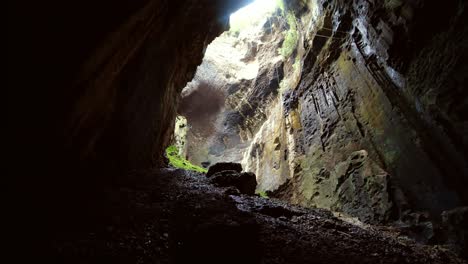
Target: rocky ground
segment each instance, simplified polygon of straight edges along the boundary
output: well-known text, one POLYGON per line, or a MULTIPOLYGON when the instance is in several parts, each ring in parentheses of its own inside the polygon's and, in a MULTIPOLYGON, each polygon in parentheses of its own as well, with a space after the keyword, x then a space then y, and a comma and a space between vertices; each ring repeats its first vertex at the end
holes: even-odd
POLYGON ((70 226, 51 239, 52 243, 43 245, 48 249, 41 253, 51 252, 55 262, 62 263, 466 263, 446 249, 419 245, 407 239, 398 238, 391 232, 370 226, 362 227, 345 222, 333 216, 331 212, 321 209, 307 209, 290 205, 278 200, 240 194, 233 188, 219 188, 209 183, 210 179, 202 174, 168 168, 159 170, 137 173, 119 187, 106 192, 104 202, 97 202, 92 207, 100 207, 92 215, 92 226, 77 220, 75 226, 70 226))

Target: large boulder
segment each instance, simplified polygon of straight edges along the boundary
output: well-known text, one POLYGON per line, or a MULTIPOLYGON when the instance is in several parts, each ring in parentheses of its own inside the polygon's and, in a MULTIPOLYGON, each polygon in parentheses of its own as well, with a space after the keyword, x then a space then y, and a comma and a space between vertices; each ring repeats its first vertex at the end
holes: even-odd
POLYGON ((242 194, 254 195, 257 184, 256 177, 254 173, 250 172, 245 172, 241 173, 231 170, 229 171, 223 171, 216 173, 211 177, 210 182, 215 185, 219 187, 230 187, 232 186, 237 188, 242 194))
POLYGON ((219 172, 226 171, 234 171, 238 173, 240 173, 242 170, 242 165, 238 163, 226 162, 219 162, 221 163, 217 163, 209 167, 207 174, 206 172, 206 177, 210 177, 215 174, 219 172))

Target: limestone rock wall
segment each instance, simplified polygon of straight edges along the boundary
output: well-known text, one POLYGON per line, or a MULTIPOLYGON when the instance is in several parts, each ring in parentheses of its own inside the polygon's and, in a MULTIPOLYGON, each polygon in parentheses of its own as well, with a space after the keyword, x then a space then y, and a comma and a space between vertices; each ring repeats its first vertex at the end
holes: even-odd
MULTIPOLYGON (((263 32, 243 39, 240 46, 244 54, 237 60, 245 62, 241 69, 253 62, 258 71, 255 77, 233 79, 222 64, 216 65, 214 58, 206 57, 194 80, 214 78, 228 94, 224 108, 216 118, 216 131, 208 137, 189 138, 189 154, 198 163, 224 160, 242 162, 245 169, 257 175, 258 191, 266 191, 275 196, 301 205, 326 208, 343 212, 367 222, 380 223, 403 218, 413 212, 422 212, 437 220, 442 212, 468 202, 462 187, 467 185, 466 124, 466 72, 467 36, 465 4, 460 0, 443 6, 434 1, 312 1, 286 1, 283 13, 278 12, 269 18, 278 27, 265 27, 263 32), (280 56, 280 49, 293 14, 300 39, 286 59, 280 56), (215 75, 208 78, 199 73, 204 71, 215 75)), ((231 35, 223 39, 224 43, 235 41, 231 35)))
MULTIPOLYGON (((434 4, 429 1, 417 4, 403 1, 396 9, 376 1, 357 1, 347 4, 338 2, 319 2, 309 5, 309 13, 319 12, 319 20, 313 21, 314 15, 302 16, 304 40, 306 52, 302 60, 302 77, 299 85, 288 90, 282 98, 284 117, 269 116, 278 123, 276 129, 289 136, 289 140, 276 134, 269 137, 264 135, 257 145, 264 146, 277 139, 277 146, 284 144, 290 147, 281 149, 286 155, 276 167, 274 182, 261 180, 273 172, 269 170, 255 170, 260 180, 260 188, 273 191, 276 196, 304 205, 322 207, 344 212, 369 222, 386 222, 390 216, 399 217, 412 210, 428 211, 433 218, 438 218, 441 212, 467 202, 465 193, 456 185, 467 182, 467 165, 463 131, 456 113, 466 106, 466 97, 461 88, 463 81, 454 81, 467 78, 460 76, 463 55, 459 57, 450 50, 441 47, 441 42, 453 47, 460 54, 466 54, 466 27, 461 26, 465 6, 461 2, 458 10, 446 5, 438 16, 445 27, 434 27, 433 37, 420 40, 419 31, 428 32, 420 22, 434 14, 434 4), (352 157, 358 153, 365 153, 368 169, 355 170, 352 157), (290 173, 284 173, 280 168, 290 166, 290 173), (443 57, 443 65, 432 60, 443 57), (450 113, 442 105, 452 105, 450 113), (440 74, 428 74, 437 70, 440 74), (456 32, 464 34, 455 36, 456 32)), ((255 168, 256 159, 246 159, 249 168, 255 168)), ((271 154, 264 154, 260 159, 270 159, 271 154)), ((259 152, 249 154, 255 157, 259 152)))

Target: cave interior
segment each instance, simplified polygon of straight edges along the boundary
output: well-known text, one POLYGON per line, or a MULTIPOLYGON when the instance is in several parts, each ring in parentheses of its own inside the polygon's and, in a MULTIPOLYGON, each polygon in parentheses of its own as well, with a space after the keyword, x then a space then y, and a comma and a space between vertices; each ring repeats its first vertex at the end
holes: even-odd
POLYGON ((19 258, 34 256, 55 263, 441 263, 467 263, 468 253, 468 29, 467 3, 463 0, 440 1, 428 0, 152 0, 52 1, 9 2, 7 16, 7 85, 13 93, 8 105, 14 141, 9 163, 20 185, 13 209, 31 254, 21 254, 19 258))

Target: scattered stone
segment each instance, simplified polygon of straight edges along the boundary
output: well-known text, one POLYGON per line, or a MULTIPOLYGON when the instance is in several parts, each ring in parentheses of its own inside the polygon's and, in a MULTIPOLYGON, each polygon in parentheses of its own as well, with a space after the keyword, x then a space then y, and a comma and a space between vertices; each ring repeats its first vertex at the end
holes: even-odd
POLYGON ((234 171, 240 173, 242 170, 242 165, 238 163, 226 162, 220 162, 222 163, 217 163, 209 167, 207 174, 206 172, 206 177, 210 177, 215 174, 219 172, 226 171, 234 171))

